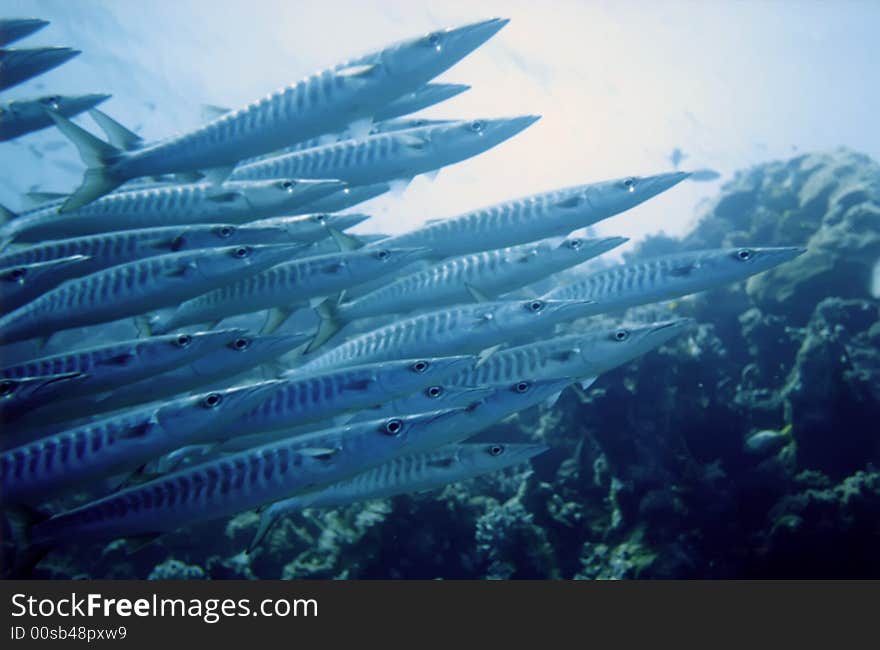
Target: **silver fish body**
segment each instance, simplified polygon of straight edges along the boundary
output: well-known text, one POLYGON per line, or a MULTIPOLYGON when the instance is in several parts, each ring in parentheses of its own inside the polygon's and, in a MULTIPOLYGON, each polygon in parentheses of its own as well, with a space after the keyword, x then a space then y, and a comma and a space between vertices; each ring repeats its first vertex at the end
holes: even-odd
POLYGON ((316 213, 294 216, 288 216, 268 218, 250 222, 245 227, 250 228, 278 228, 283 230, 287 239, 292 242, 313 243, 329 238, 332 230, 342 232, 359 224, 370 218, 370 215, 359 213, 336 214, 328 213, 316 213))
POLYGON ((164 184, 116 192, 75 210, 61 212, 62 200, 54 201, 21 214, 0 228, 0 240, 30 242, 100 234, 105 232, 180 225, 223 223, 238 224, 261 218, 293 213, 295 209, 339 190, 344 184, 335 180, 311 180, 275 179, 268 181, 214 184, 206 183, 168 185, 164 184))
POLYGON ((335 320, 345 323, 358 319, 392 313, 404 313, 426 308, 465 303, 475 300, 474 293, 481 294, 491 299, 540 280, 547 276, 588 260, 626 242, 627 238, 582 239, 575 236, 559 240, 549 240, 448 259, 424 270, 407 275, 356 299, 333 306, 332 313, 335 320))
POLYGON ((435 220, 418 229, 388 239, 389 244, 428 246, 432 248, 437 259, 511 246, 569 233, 627 210, 672 187, 686 178, 687 173, 673 172, 646 177, 631 177, 572 187, 505 202, 447 219, 435 220))
POLYGON ((86 255, 75 254, 48 260, 23 263, 0 269, 0 313, 6 314, 18 308, 69 279, 88 272, 92 259, 86 255))
POLYGON ((74 133, 60 121, 67 134, 86 150, 84 158, 90 167, 83 184, 65 205, 65 210, 71 210, 100 196, 128 179, 171 172, 183 172, 223 167, 325 133, 337 132, 359 119, 368 118, 381 107, 424 84, 464 57, 495 34, 507 21, 494 19, 403 41, 315 74, 237 110, 229 112, 195 130, 128 152, 121 152, 88 134, 74 133))
POLYGON ((105 539, 170 532, 179 527, 235 514, 304 490, 315 489, 347 478, 361 471, 385 462, 405 451, 410 440, 430 437, 435 431, 447 428, 461 411, 454 410, 394 418, 386 421, 362 423, 315 435, 311 440, 296 439, 279 442, 234 454, 178 471, 135 487, 129 488, 53 517, 32 527, 29 536, 35 546, 50 546, 71 538, 79 540, 105 539))
POLYGON ((514 136, 539 118, 533 116, 466 121, 374 135, 363 139, 349 140, 270 158, 238 167, 230 178, 237 180, 254 180, 279 177, 318 178, 337 178, 353 186, 373 184, 401 179, 409 179, 419 174, 432 171, 479 154, 514 136))
POLYGON ((207 249, 162 255, 112 267, 83 277, 71 280, 0 318, 0 340, 7 342, 50 336, 59 330, 106 322, 135 315, 177 303, 221 285, 260 271, 286 259, 299 245, 242 246, 207 249))
MULTIPOLYGON (((83 395, 96 394, 153 376, 190 363, 224 346, 231 337, 244 335, 244 331, 231 329, 206 332, 181 333, 144 339, 136 339, 42 357, 0 369, 0 378, 12 380, 69 373, 79 373, 83 377, 63 388, 60 395, 53 396, 52 403, 63 410, 71 408, 69 404, 65 407, 63 402, 83 395)), ((31 402, 31 407, 49 406, 50 402, 41 397, 38 404, 31 402)))
POLYGON ((233 245, 258 245, 292 243, 299 241, 296 237, 290 236, 290 230, 280 225, 274 225, 268 221, 237 226, 232 224, 202 224, 107 232, 95 235, 48 241, 0 255, 0 269, 6 269, 17 265, 38 263, 76 255, 88 256, 89 260, 77 266, 75 276, 85 275, 113 266, 162 254, 233 245))
POLYGON ((66 372, 45 375, 4 378, 0 379, 0 421, 4 422, 3 434, 11 434, 9 421, 17 419, 23 414, 28 412, 35 401, 49 400, 61 393, 83 379, 85 375, 79 372, 66 372))
POLYGON ((461 386, 478 385, 494 385, 514 381, 522 377, 530 377, 534 379, 585 379, 600 375, 656 348, 687 330, 694 322, 690 319, 679 319, 670 321, 632 326, 623 326, 612 329, 603 329, 553 338, 497 351, 478 367, 464 369, 448 381, 461 386))
POLYGON ((545 452, 550 448, 544 444, 488 442, 477 444, 457 444, 415 454, 400 456, 374 468, 358 474, 348 480, 330 485, 322 489, 303 493, 271 504, 260 513, 260 521, 249 551, 256 547, 281 517, 309 508, 332 508, 360 502, 428 491, 527 462, 533 457, 545 452))
POLYGON ((5 504, 28 503, 35 499, 57 494, 71 487, 87 485, 92 481, 137 468, 147 461, 179 446, 211 439, 213 431, 247 410, 273 390, 278 382, 265 383, 235 387, 198 396, 182 398, 155 406, 134 409, 51 435, 0 453, 0 484, 5 504))
POLYGON ((323 198, 314 200, 306 204, 305 208, 295 214, 316 213, 335 213, 355 206, 387 193, 390 189, 390 185, 386 183, 353 187, 346 187, 323 198))
POLYGON ((187 324, 218 321, 229 316, 278 307, 284 308, 307 303, 310 298, 334 294, 354 285, 395 271, 410 261, 428 253, 425 249, 363 249, 299 259, 277 265, 234 283, 228 284, 188 300, 177 307, 155 315, 150 324, 154 332, 167 332, 187 324))
POLYGON ((23 135, 49 127, 54 124, 45 109, 48 105, 63 116, 70 118, 98 105, 111 97, 106 94, 90 94, 88 95, 53 95, 25 100, 12 100, 0 103, 0 141, 7 141, 23 135))
POLYGON ((579 318, 589 303, 577 301, 502 301, 453 306, 408 317, 350 339, 336 347, 315 356, 307 355, 304 359, 305 363, 292 371, 307 373, 323 369, 417 356, 421 354, 441 355, 459 353, 474 353, 508 341, 515 337, 536 336, 558 323, 579 318))
POLYGON ((286 383, 267 400, 232 425, 237 432, 249 434, 292 428, 303 423, 318 421, 333 417, 348 411, 354 411, 373 406, 442 381, 446 377, 476 362, 475 356, 463 355, 450 357, 408 359, 363 365, 308 374, 297 373, 286 376, 286 383))
POLYGON ((743 248, 694 251, 647 259, 591 273, 580 280, 556 288, 544 295, 548 299, 590 299, 596 301, 592 313, 602 313, 683 296, 738 281, 786 262, 803 253, 805 249, 792 247, 774 248, 743 248))

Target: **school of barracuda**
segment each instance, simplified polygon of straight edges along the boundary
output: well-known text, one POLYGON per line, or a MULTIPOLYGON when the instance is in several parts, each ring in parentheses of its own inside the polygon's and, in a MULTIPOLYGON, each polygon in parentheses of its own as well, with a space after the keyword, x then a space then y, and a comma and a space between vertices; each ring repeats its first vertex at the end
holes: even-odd
MULTIPOLYGON (((150 144, 95 107, 110 95, 54 96, 0 103, 0 141, 55 126, 75 145, 86 167, 82 183, 71 195, 32 195, 38 206, 19 214, 2 207, 0 416, 3 424, 0 481, 4 511, 23 522, 25 545, 36 558, 64 543, 153 537, 199 522, 260 508, 262 516, 253 548, 280 517, 295 511, 422 491, 522 463, 547 450, 543 444, 466 443, 472 435, 524 409, 554 400, 573 383, 584 391, 600 375, 687 332, 688 318, 607 329, 579 319, 702 291, 765 271, 804 252, 796 248, 745 248, 688 252, 604 268, 539 294, 531 287, 626 243, 626 237, 585 238, 574 232, 626 211, 687 179, 683 171, 594 182, 512 200, 439 220, 395 236, 355 236, 345 232, 370 217, 347 209, 503 143, 538 120, 538 116, 428 120, 409 115, 468 90, 469 86, 431 81, 494 36, 508 20, 492 19, 405 40, 315 74, 234 111, 212 106, 213 119, 198 129, 150 144), (313 309, 321 321, 312 331, 295 331, 292 313, 313 309), (102 139, 70 120, 87 110, 107 139, 102 139), (118 337, 118 321, 136 324, 137 337, 118 337), (238 326, 242 315, 259 315, 260 331, 238 326), (85 492, 91 499, 72 508, 69 497, 85 492), (51 355, 45 344, 64 336, 51 355)), ((0 20, 2 88, 22 82, 79 54, 69 48, 11 48, 7 45, 47 25, 45 20, 0 20)))

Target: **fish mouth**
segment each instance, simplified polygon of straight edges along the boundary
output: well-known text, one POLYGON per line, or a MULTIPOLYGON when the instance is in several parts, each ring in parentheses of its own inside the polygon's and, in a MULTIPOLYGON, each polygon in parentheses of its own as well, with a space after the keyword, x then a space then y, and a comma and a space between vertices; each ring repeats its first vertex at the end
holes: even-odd
POLYGON ((371 218, 371 215, 363 213, 352 213, 350 214, 344 214, 330 215, 332 223, 328 224, 325 220, 324 226, 333 226, 343 230, 351 228, 362 223, 371 218))
POLYGON ((436 358, 432 362, 435 366, 439 366, 439 370, 446 376, 450 375, 467 364, 471 364, 475 363, 477 359, 477 355, 459 355, 436 358))
POLYGON ((429 247, 414 247, 410 248, 405 248, 395 249, 401 260, 417 259, 421 259, 428 256, 432 253, 432 249, 429 247))

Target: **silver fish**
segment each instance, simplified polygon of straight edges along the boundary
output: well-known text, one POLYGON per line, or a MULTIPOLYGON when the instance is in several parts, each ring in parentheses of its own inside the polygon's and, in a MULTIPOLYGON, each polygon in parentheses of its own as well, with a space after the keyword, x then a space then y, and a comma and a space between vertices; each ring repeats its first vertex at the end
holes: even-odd
POLYGON ((17 215, 4 208, 6 222, 0 229, 0 237, 4 242, 17 241, 30 242, 145 228, 194 224, 226 223, 237 224, 261 218, 291 213, 297 208, 339 190, 344 184, 335 180, 309 180, 276 179, 269 181, 211 184, 159 185, 113 193, 85 207, 66 212, 59 211, 63 201, 54 201, 17 215))
POLYGON ((309 299, 337 293, 359 283, 391 273, 412 261, 427 254, 426 249, 369 248, 294 260, 277 265, 232 284, 228 284, 182 303, 178 307, 155 314, 150 320, 151 331, 163 333, 184 325, 207 322, 215 323, 230 316, 266 309, 275 309, 265 331, 270 332, 298 307, 307 305, 309 299))
POLYGON ((773 248, 743 248, 694 251, 647 259, 629 264, 625 264, 592 273, 575 282, 561 286, 545 294, 544 298, 556 300, 573 299, 591 299, 596 301, 591 313, 602 313, 678 297, 739 281, 788 261, 802 254, 806 249, 793 247, 773 248))
POLYGON ((326 371, 307 375, 295 374, 286 376, 286 384, 262 404, 233 424, 236 431, 250 434, 291 428, 300 424, 323 420, 347 412, 370 407, 434 384, 476 361, 475 357, 467 355, 446 357, 396 360, 326 371))
POLYGON ((317 199, 306 204, 305 209, 297 213, 335 213, 355 206, 382 195, 390 191, 390 185, 385 182, 372 185, 353 187, 347 187, 321 199, 317 199))
MULTIPOLYGON (((0 378, 11 380, 67 373, 79 373, 83 376, 77 381, 65 386, 59 399, 58 395, 53 396, 52 402, 64 401, 83 395, 99 393, 121 386, 188 364, 224 346, 231 337, 245 335, 243 330, 228 329, 208 332, 181 333, 145 339, 136 339, 47 356, 0 369, 0 378)), ((40 405, 31 403, 34 408, 40 405)))
POLYGON ((38 47, 36 48, 28 48, 0 49, 0 90, 7 89, 59 66, 80 54, 81 51, 67 47, 38 47))
POLYGON ((331 300, 326 301, 317 310, 323 321, 309 351, 315 349, 346 324, 357 319, 396 313, 405 313, 427 308, 435 308, 478 300, 482 301, 495 300, 501 295, 538 281, 547 276, 600 255, 628 241, 625 237, 587 239, 568 237, 451 258, 428 268, 402 277, 351 301, 338 304, 331 300))
POLYGON ((271 223, 267 221, 238 226, 231 224, 212 224, 150 228, 135 230, 117 231, 68 239, 52 240, 0 255, 0 270, 23 264, 32 264, 77 255, 88 256, 88 260, 77 266, 69 277, 74 277, 96 272, 108 267, 165 253, 237 245, 277 244, 300 241, 288 233, 299 229, 282 227, 283 222, 271 223))
POLYGON ((50 260, 30 262, 0 269, 0 310, 5 314, 18 308, 69 279, 87 272, 92 259, 86 255, 73 255, 50 260))
POLYGON ((72 210, 105 194, 129 179, 172 172, 188 172, 198 170, 217 170, 220 177, 239 161, 325 133, 337 132, 357 120, 368 119, 381 107, 422 85, 454 64, 487 40, 506 24, 507 20, 493 19, 400 42, 373 53, 347 61, 267 96, 242 108, 225 114, 197 129, 129 152, 124 152, 102 141, 60 116, 52 115, 62 132, 74 141, 89 168, 81 186, 65 204, 63 210, 72 210))
POLYGON ((112 267, 84 277, 71 280, 0 318, 0 339, 6 343, 33 338, 47 337, 59 330, 106 322, 139 314, 177 303, 221 285, 260 271, 286 259, 299 244, 271 246, 242 246, 207 249, 162 255, 112 267))
POLYGON ((330 485, 320 490, 303 493, 271 504, 261 512, 258 528, 248 550, 252 553, 280 518, 307 508, 332 508, 360 502, 434 490, 449 484, 470 479, 529 461, 533 457, 546 452, 550 448, 543 444, 487 442, 478 444, 456 444, 417 454, 401 456, 344 481, 330 485))
POLYGON ((279 382, 274 381, 251 385, 240 386, 124 412, 36 440, 28 444, 7 450, 0 454, 0 483, 5 504, 29 503, 35 499, 57 494, 72 487, 86 485, 91 481, 136 469, 147 461, 179 446, 212 439, 213 434, 231 418, 235 418, 276 389, 279 382))
MULTIPOLYGON (((67 372, 56 374, 0 379, 0 421, 16 419, 23 413, 28 411, 33 401, 46 400, 50 399, 66 388, 83 379, 85 375, 79 372, 67 372)), ((4 434, 9 433, 9 425, 4 425, 4 434)))
POLYGON ((238 167, 230 178, 234 180, 254 180, 279 177, 318 178, 337 178, 353 186, 373 184, 401 179, 410 179, 417 175, 433 171, 477 155, 516 135, 536 121, 538 116, 474 120, 373 135, 363 139, 349 140, 270 158, 238 167))
POLYGON ((12 100, 0 103, 0 141, 7 141, 17 137, 49 127, 54 124, 44 108, 49 107, 68 118, 75 116, 109 99, 112 96, 105 94, 89 94, 87 95, 53 95, 30 99, 12 100))
POLYGON ((547 301, 535 299, 527 301, 501 301, 449 307, 398 320, 390 324, 350 339, 336 347, 313 358, 305 357, 306 362, 291 372, 309 373, 322 369, 374 362, 423 354, 441 355, 464 352, 473 353, 502 344, 516 337, 536 336, 563 321, 579 318, 590 303, 579 301, 547 301))
POLYGON ((180 527, 235 514, 307 489, 313 489, 343 480, 361 471, 380 464, 402 453, 411 440, 430 438, 435 431, 447 429, 461 411, 454 410, 391 418, 385 421, 362 423, 327 432, 304 443, 301 439, 288 440, 231 455, 176 472, 103 498, 55 516, 31 527, 29 537, 35 547, 56 545, 68 539, 87 540, 162 534, 180 527))
POLYGON ((670 321, 628 327, 624 326, 608 329, 602 329, 544 340, 498 351, 485 360, 479 367, 462 370, 448 381, 462 386, 479 385, 492 385, 514 381, 522 376, 537 379, 578 379, 590 384, 593 378, 648 352, 677 336, 693 325, 692 319, 678 319, 670 321))
POLYGON ((505 202, 450 218, 429 221, 425 226, 388 239, 389 245, 426 246, 433 248, 435 258, 439 259, 521 244, 549 237, 564 235, 627 210, 676 185, 687 177, 687 173, 674 172, 645 177, 630 177, 568 188, 505 202))

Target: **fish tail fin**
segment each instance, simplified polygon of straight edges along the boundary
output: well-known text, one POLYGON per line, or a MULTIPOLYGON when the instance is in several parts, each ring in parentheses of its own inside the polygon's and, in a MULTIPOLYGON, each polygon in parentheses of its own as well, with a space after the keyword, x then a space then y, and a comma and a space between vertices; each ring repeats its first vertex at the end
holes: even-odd
POLYGON ((143 143, 143 139, 135 133, 99 109, 93 108, 88 111, 92 118, 104 132, 111 144, 115 147, 124 151, 131 151, 139 148, 143 143))
POLYGON ((284 501, 284 509, 277 508, 276 504, 272 504, 265 508, 260 512, 260 518, 256 532, 246 551, 246 555, 251 555, 262 542, 278 521, 283 513, 295 508, 298 509, 293 504, 295 497, 284 501))
POLYGON ((315 350, 336 334, 342 327, 345 323, 340 316, 335 299, 331 298, 324 301, 315 307, 315 311, 321 319, 318 329, 314 337, 305 350, 305 353, 309 353, 315 350))
POLYGON ((18 217, 18 214, 0 203, 0 225, 4 225, 9 222, 18 217))
POLYGON ((14 236, 8 228, 5 228, 19 215, 1 204, 0 205, 0 228, 3 228, 0 231, 0 252, 6 249, 9 245, 14 240, 14 236))
POLYGON ((54 111, 48 110, 48 114, 62 133, 76 146, 81 158, 88 168, 84 175, 83 181, 79 188, 71 194, 62 206, 59 212, 67 212, 87 204, 114 190, 128 179, 115 176, 107 169, 105 165, 125 155, 121 150, 103 141, 54 111))

